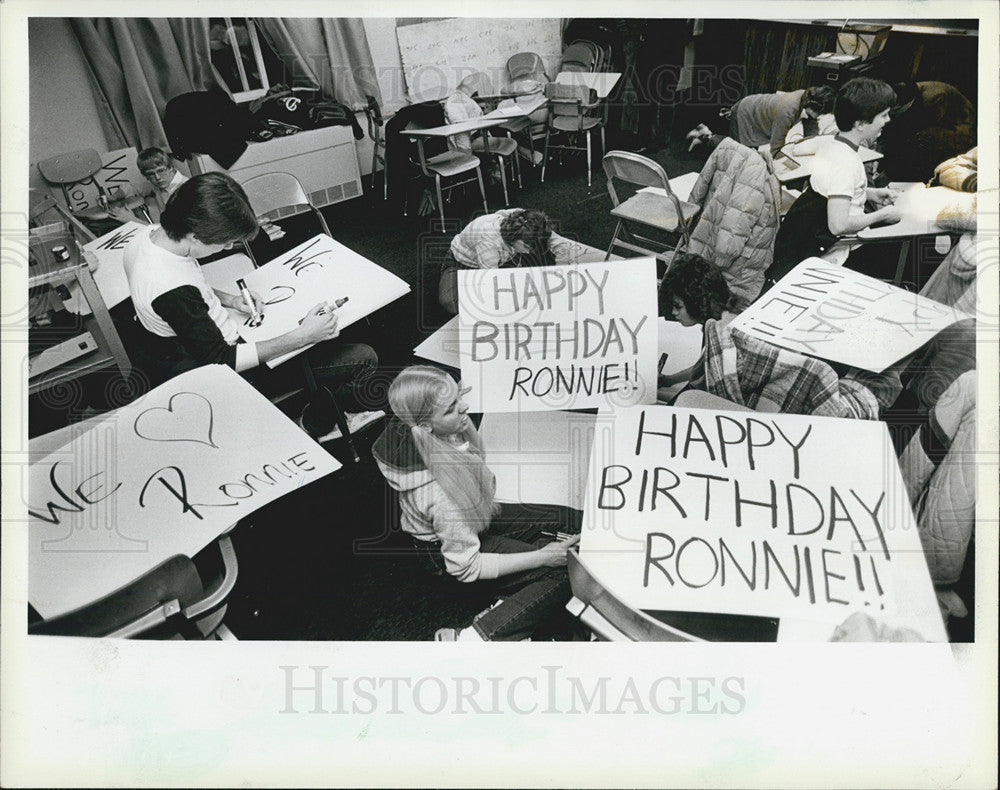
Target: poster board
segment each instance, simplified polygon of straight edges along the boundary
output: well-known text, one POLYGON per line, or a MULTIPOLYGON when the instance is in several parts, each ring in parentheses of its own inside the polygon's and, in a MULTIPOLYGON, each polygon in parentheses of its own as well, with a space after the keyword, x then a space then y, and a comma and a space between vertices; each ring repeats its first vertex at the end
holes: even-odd
MULTIPOLYGON (((109 309, 129 298, 130 294, 127 278, 123 266, 124 249, 134 237, 137 231, 146 226, 136 222, 129 222, 87 244, 83 248, 88 261, 92 261, 93 277, 104 301, 109 309)), ((81 300, 84 306, 86 300, 81 300)))
POLYGON ((589 471, 580 552, 595 576, 613 593, 634 608, 776 617, 823 624, 825 640, 848 615, 860 610, 894 627, 912 628, 928 641, 947 641, 913 516, 886 427, 880 422, 781 414, 763 414, 656 406, 639 406, 598 413, 589 471))
MULTIPOLYGON (((337 310, 339 328, 343 329, 409 292, 411 288, 405 281, 324 234, 319 234, 248 274, 244 278, 248 288, 259 293, 265 303, 262 323, 257 327, 250 327, 250 319, 247 314, 231 311, 239 326, 241 336, 250 343, 277 337, 297 327, 300 321, 316 304, 348 297, 349 301, 337 310)), ((222 283, 215 280, 212 286, 233 294, 239 294, 235 281, 222 283)), ((304 347, 297 351, 269 361, 268 366, 273 367, 302 351, 304 347)))
POLYGON ((47 619, 89 603, 129 583, 173 555, 193 556, 236 522, 266 504, 340 468, 340 464, 233 370, 223 365, 204 366, 171 379, 29 467, 25 499, 28 516, 28 601, 47 619))
POLYGON ((398 27, 396 33, 407 91, 411 102, 445 99, 463 78, 474 72, 486 72, 497 91, 507 84, 506 61, 519 52, 534 52, 542 58, 549 78, 556 77, 561 59, 562 48, 560 20, 555 18, 453 18, 398 27))
POLYGON ((880 373, 933 338, 942 329, 969 316, 952 308, 860 273, 814 258, 810 258, 800 263, 731 323, 731 328, 792 351, 880 373))
POLYGON ((469 351, 460 355, 463 383, 471 390, 465 398, 472 412, 516 412, 572 409, 654 402, 656 396, 657 308, 654 258, 546 267, 462 270, 458 271, 460 344, 469 351))

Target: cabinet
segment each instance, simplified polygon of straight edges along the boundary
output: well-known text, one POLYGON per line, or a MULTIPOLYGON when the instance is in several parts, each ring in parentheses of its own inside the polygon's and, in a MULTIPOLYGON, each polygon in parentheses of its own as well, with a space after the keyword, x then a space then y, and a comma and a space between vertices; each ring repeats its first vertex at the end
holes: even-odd
POLYGON ((259 143, 251 142, 242 156, 226 171, 207 154, 194 154, 191 163, 192 174, 213 171, 228 172, 235 180, 242 182, 261 174, 276 172, 290 173, 298 179, 314 205, 321 207, 360 196, 362 192, 361 178, 351 126, 332 126, 319 129, 309 130, 259 143))
POLYGON ((131 364, 123 344, 78 243, 67 226, 60 223, 30 230, 29 291, 41 292, 47 288, 55 288, 75 280, 90 309, 90 315, 72 315, 69 325, 38 326, 30 328, 29 365, 33 368, 42 354, 58 354, 61 346, 75 343, 86 333, 90 333, 94 342, 87 347, 92 349, 78 356, 67 353, 65 361, 35 375, 29 371, 29 395, 107 367, 116 366, 124 378, 131 374, 131 364), (59 261, 53 253, 53 247, 64 246, 69 260, 59 261))

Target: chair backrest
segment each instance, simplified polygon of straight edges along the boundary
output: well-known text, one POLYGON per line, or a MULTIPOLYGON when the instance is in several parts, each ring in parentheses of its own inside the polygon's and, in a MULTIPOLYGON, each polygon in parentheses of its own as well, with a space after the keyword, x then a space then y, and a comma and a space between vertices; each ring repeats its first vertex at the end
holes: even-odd
POLYGON ((622 151, 609 151, 603 158, 603 167, 606 173, 608 190, 614 206, 618 206, 620 202, 614 183, 614 179, 643 187, 652 187, 664 189, 668 197, 675 197, 665 172, 659 164, 650 158, 630 152, 622 151))
POLYGON ((531 52, 522 52, 511 56, 505 64, 509 82, 525 79, 535 79, 543 83, 549 80, 544 68, 544 62, 538 54, 531 52))
POLYGON ((276 220, 308 211, 314 214, 324 233, 332 236, 325 219, 320 211, 310 200, 298 179, 292 174, 278 172, 256 175, 240 184, 247 194, 251 207, 258 218, 263 217, 272 220, 276 220))
POLYGON ((468 75, 459 82, 458 87, 466 92, 470 97, 494 95, 494 90, 492 82, 486 73, 479 71, 468 75))
POLYGON ((583 85, 572 85, 550 82, 545 85, 545 95, 550 101, 550 117, 563 116, 582 116, 584 112, 582 106, 591 102, 591 89, 583 85))
POLYGON ((564 51, 560 71, 565 72, 595 72, 598 59, 598 49, 590 42, 580 40, 569 45, 564 51))
POLYGON ((41 175, 47 182, 61 186, 85 180, 96 174, 102 167, 101 158, 97 151, 92 148, 58 155, 38 162, 37 166, 41 175))

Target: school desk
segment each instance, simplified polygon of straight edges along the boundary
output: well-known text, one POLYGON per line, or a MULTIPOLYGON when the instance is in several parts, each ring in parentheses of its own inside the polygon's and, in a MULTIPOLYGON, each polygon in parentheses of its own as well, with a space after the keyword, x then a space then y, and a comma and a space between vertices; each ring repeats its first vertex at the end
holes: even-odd
POLYGON ((601 100, 606 99, 621 78, 622 73, 602 72, 560 72, 555 79, 556 83, 566 85, 583 85, 595 91, 597 98, 601 100))
MULTIPOLYGON (((773 160, 773 170, 780 183, 790 182, 808 178, 811 176, 815 161, 815 153, 796 153, 790 155, 782 156, 773 160)), ((858 152, 863 163, 881 159, 884 154, 861 146, 858 152)))
POLYGON ((895 203, 903 216, 898 223, 863 229, 856 234, 859 241, 869 243, 901 241, 899 255, 893 283, 899 286, 914 236, 954 233, 958 232, 955 225, 947 222, 975 216, 976 194, 958 191, 943 186, 927 187, 921 183, 902 183, 888 185, 901 191, 895 203))

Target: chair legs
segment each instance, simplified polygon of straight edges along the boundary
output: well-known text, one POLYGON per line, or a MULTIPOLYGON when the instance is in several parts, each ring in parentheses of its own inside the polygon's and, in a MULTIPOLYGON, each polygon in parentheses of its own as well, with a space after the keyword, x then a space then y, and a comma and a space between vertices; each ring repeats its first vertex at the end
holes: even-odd
POLYGON ((481 167, 476 167, 476 173, 484 207, 484 212, 488 214, 489 210, 486 195, 485 187, 481 167))
MULTIPOLYGON (((441 176, 435 173, 435 181, 436 193, 440 217, 442 225, 442 230, 444 229, 445 219, 443 205, 443 199, 441 181, 441 176)), ((480 184, 482 189, 482 181, 480 176, 480 184)), ((479 172, 477 168, 477 174, 479 172)))
POLYGON ((498 155, 497 158, 499 166, 502 187, 504 198, 504 205, 509 206, 510 205, 507 186, 506 165, 505 157, 498 155))
POLYGON ((548 158, 550 134, 550 129, 547 129, 545 139, 545 143, 543 155, 541 178, 541 182, 544 183, 545 179, 545 174, 548 158))
POLYGON ((592 183, 591 166, 591 142, 590 131, 587 129, 586 136, 586 149, 587 171, 587 178, 588 188, 590 188, 592 183))

